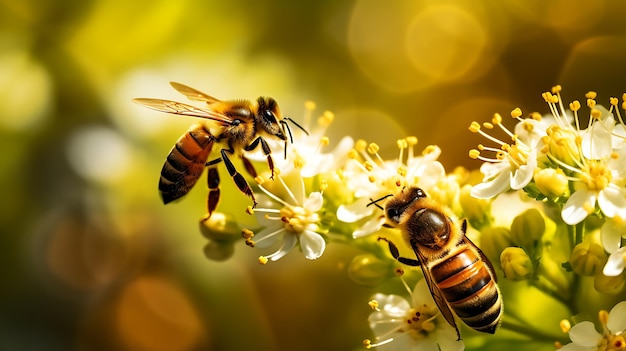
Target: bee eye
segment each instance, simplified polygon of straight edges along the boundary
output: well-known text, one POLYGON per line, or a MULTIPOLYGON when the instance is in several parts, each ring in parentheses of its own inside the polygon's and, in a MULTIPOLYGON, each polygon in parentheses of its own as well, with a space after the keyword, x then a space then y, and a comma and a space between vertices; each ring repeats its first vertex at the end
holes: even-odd
POLYGON ((387 214, 388 218, 396 220, 400 213, 399 213, 397 209, 393 208, 389 208, 387 211, 387 214))
POLYGON ((274 113, 270 110, 266 110, 268 109, 264 110, 263 109, 262 115, 265 120, 270 123, 277 123, 274 113))

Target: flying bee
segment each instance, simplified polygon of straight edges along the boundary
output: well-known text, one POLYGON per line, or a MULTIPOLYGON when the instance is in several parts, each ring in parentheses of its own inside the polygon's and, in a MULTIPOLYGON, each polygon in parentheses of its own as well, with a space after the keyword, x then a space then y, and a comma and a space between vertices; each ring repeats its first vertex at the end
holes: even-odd
POLYGON ((423 190, 417 187, 409 187, 394 195, 388 195, 372 202, 368 205, 375 205, 384 210, 387 221, 384 226, 399 228, 406 242, 414 250, 417 260, 400 256, 399 251, 395 244, 385 238, 378 239, 387 242, 392 257, 401 263, 413 266, 420 266, 429 289, 434 300, 445 319, 456 331, 458 340, 462 339, 452 311, 467 325, 475 330, 494 334, 502 314, 502 301, 496 282, 497 278, 491 263, 478 247, 466 236, 467 224, 465 219, 459 223, 455 220, 451 210, 437 203, 427 196, 423 190), (376 203, 389 197, 383 208, 376 203))
POLYGON ((223 101, 180 83, 171 82, 172 87, 191 100, 207 103, 207 108, 201 108, 178 102, 168 100, 145 98, 135 98, 134 102, 155 110, 178 115, 198 117, 206 119, 213 123, 195 123, 178 140, 171 150, 161 171, 158 187, 164 204, 180 198, 188 193, 203 173, 205 167, 209 167, 207 179, 209 191, 207 198, 207 214, 205 218, 209 218, 216 208, 220 198, 219 177, 216 165, 223 161, 230 176, 239 190, 253 201, 253 208, 257 204, 250 185, 236 168, 230 158, 235 154, 240 157, 246 170, 254 179, 258 176, 252 164, 243 154, 247 151, 251 151, 260 146, 266 158, 273 179, 275 169, 270 148, 266 140, 271 138, 285 142, 285 158, 288 139, 293 143, 293 137, 287 120, 308 134, 299 124, 287 117, 282 116, 277 102, 272 97, 260 97, 255 101, 241 100, 223 101), (207 162, 215 143, 223 143, 218 157, 207 162))

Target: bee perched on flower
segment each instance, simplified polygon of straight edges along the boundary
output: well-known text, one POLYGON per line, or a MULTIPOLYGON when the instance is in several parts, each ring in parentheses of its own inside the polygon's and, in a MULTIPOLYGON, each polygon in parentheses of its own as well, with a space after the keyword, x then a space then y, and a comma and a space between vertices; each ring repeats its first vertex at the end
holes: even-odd
POLYGON ((437 160, 442 150, 436 146, 427 146, 420 156, 415 156, 413 147, 418 143, 417 137, 407 137, 396 142, 400 152, 397 158, 389 160, 383 160, 379 153, 379 146, 373 142, 369 144, 363 140, 358 141, 349 156, 352 162, 348 162, 343 173, 347 188, 353 193, 354 199, 351 203, 340 205, 337 212, 337 219, 343 222, 350 223, 360 222, 360 226, 353 233, 353 238, 359 238, 378 231, 386 220, 381 213, 375 214, 376 208, 368 205, 372 198, 378 198, 391 193, 395 193, 404 187, 417 184, 424 189, 431 189, 442 179, 446 177, 444 166, 437 160))

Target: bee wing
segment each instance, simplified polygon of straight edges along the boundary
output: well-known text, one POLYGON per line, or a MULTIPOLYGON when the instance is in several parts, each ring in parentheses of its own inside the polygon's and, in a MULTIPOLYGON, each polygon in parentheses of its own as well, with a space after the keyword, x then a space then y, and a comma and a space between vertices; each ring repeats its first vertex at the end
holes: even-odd
POLYGON ((221 101, 219 99, 215 98, 195 89, 183 84, 175 82, 170 82, 170 85, 179 92, 184 95, 191 100, 198 101, 202 101, 210 104, 221 101))
POLYGON ((207 109, 203 109, 190 105, 169 100, 145 98, 134 98, 133 102, 158 111, 163 112, 187 116, 191 116, 204 118, 212 120, 229 126, 232 122, 232 119, 220 113, 207 109))
POLYGON ((467 236, 464 236, 464 239, 468 245, 472 246, 479 254, 483 262, 486 263, 490 270, 496 283, 497 283, 497 275, 496 275, 494 267, 490 261, 487 257, 478 246, 473 243, 467 236))
POLYGON ((426 265, 427 261, 426 257, 421 253, 419 249, 414 249, 416 255, 421 264, 422 271, 428 287, 433 298, 435 302, 443 316, 446 320, 456 331, 458 339, 459 341, 461 339, 459 330, 457 326, 455 321, 454 316, 448 304, 426 265))

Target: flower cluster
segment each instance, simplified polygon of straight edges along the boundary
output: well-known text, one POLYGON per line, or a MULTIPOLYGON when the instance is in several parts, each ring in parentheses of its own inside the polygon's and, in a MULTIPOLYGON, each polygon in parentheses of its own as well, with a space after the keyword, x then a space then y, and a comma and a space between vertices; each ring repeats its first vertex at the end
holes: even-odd
MULTIPOLYGON (((297 247, 307 260, 321 257, 329 245, 340 243, 360 250, 346 269, 350 279, 373 289, 369 322, 374 337, 365 341, 365 347, 384 349, 455 350, 488 348, 492 342, 502 347, 514 347, 527 338, 550 345, 566 343, 555 322, 529 314, 521 299, 524 294, 538 294, 536 313, 561 308, 561 320, 588 313, 595 307, 609 308, 603 299, 585 310, 587 296, 614 297, 623 292, 626 260, 626 148, 624 144, 626 133, 616 98, 611 98, 608 110, 596 103, 594 92, 586 95, 587 114, 582 112, 580 102, 574 101, 565 108, 559 86, 542 95, 550 112, 547 116, 535 112, 524 118, 520 108, 510 112, 516 124, 510 129, 498 113, 487 123, 472 122, 470 130, 489 140, 469 152, 470 157, 484 162, 477 172, 458 167, 449 173, 438 160, 442 150, 432 144, 417 151, 418 137, 410 136, 396 140, 397 155, 388 159, 377 143, 341 136, 333 148, 328 134, 334 115, 326 111, 312 124, 313 103, 307 103, 303 130, 295 130, 284 157, 276 158, 274 178, 260 176, 254 188, 259 205, 246 211, 256 219, 256 225, 241 229, 236 220, 218 212, 200 227, 213 244, 206 256, 218 259, 228 256, 218 254, 221 248, 233 251, 233 239, 223 233, 238 231, 247 245, 261 251, 259 262, 263 264, 280 260, 297 247), (449 282, 441 282, 443 288, 423 277, 419 269, 407 270, 400 279, 397 273, 404 262, 414 265, 424 259, 419 247, 402 239, 402 229, 390 229, 390 221, 399 221, 400 213, 384 211, 387 200, 418 186, 429 202, 446 209, 441 211, 452 226, 480 249, 481 262, 497 277, 505 310, 499 328, 509 330, 509 334, 497 332, 495 336, 474 331, 457 318, 464 340, 457 340, 457 331, 451 327, 452 313, 442 289, 447 289, 449 282), (408 300, 398 295, 395 286, 404 286, 410 296, 408 300), (408 288, 407 281, 417 281, 414 289, 408 288), (388 245, 379 242, 383 236, 388 245)), ((624 302, 617 305, 609 315, 601 312, 602 334, 592 333, 588 321, 567 329, 573 344, 563 345, 563 350, 594 349, 595 345, 606 345, 605 350, 618 350, 623 344, 622 331, 624 302)), ((481 268, 465 267, 455 268, 469 278, 481 268)), ((276 143, 272 148, 278 150, 284 145, 276 143)), ((471 307, 471 313, 482 307, 471 307)))

